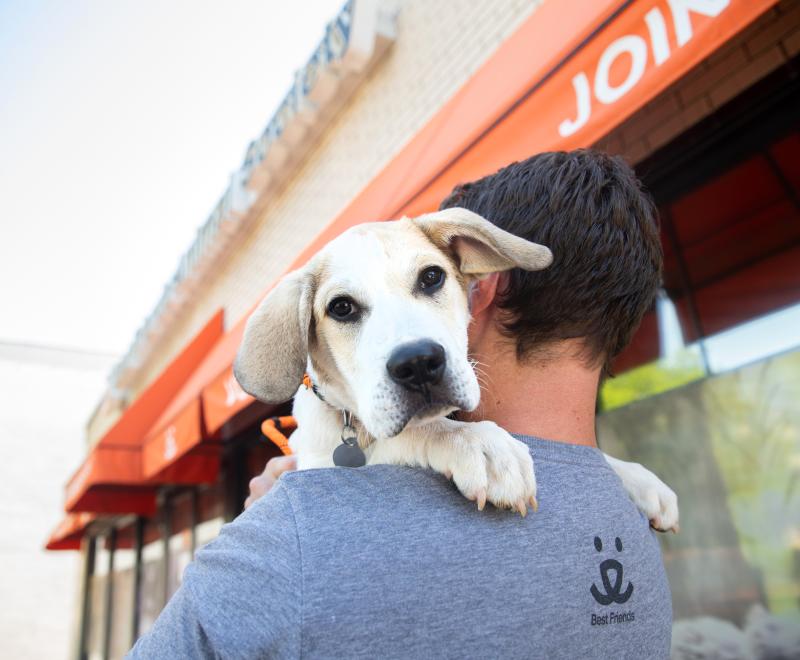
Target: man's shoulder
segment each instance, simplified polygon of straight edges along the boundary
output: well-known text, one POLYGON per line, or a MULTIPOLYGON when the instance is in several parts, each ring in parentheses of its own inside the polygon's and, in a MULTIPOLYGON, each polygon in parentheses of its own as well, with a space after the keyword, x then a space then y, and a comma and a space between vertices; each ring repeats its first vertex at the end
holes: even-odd
POLYGON ((433 493, 442 493, 447 492, 449 483, 443 476, 429 469, 405 466, 380 464, 353 468, 336 467, 328 468, 317 468, 283 473, 278 482, 282 487, 285 495, 293 504, 301 501, 312 503, 316 506, 325 507, 335 505, 344 497, 368 497, 374 500, 377 496, 388 497, 410 488, 433 493))
MULTIPOLYGON (((439 536, 467 536, 487 525, 499 532, 520 520, 518 514, 488 506, 480 513, 475 504, 461 495, 454 484, 443 475, 428 469, 391 465, 370 465, 360 468, 325 468, 284 473, 278 482, 279 488, 266 496, 285 499, 302 543, 334 543, 340 535, 351 535, 357 530, 368 542, 372 530, 382 534, 393 524, 404 532, 397 542, 406 542, 411 536, 406 532, 420 526, 419 535, 434 531, 439 536)), ((576 520, 602 520, 616 518, 640 526, 643 520, 623 489, 619 480, 597 450, 555 447, 551 448, 543 443, 531 443, 538 484, 539 513, 528 517, 528 523, 537 527, 556 528, 576 520)))
POLYGON ((354 649, 370 649, 373 657, 425 656, 447 648, 474 649, 474 656, 516 655, 537 645, 544 656, 599 657, 613 648, 618 657, 637 657, 643 639, 649 640, 646 657, 663 657, 669 644, 670 596, 656 540, 613 474, 595 455, 582 461, 583 452, 554 456, 545 447, 536 460, 540 510, 525 517, 488 506, 480 512, 443 476, 428 470, 384 465, 313 470, 282 475, 274 489, 226 527, 218 539, 202 550, 187 577, 200 620, 215 649, 245 646, 258 656, 265 649, 300 649, 310 656, 332 654, 332 639, 341 655, 355 656, 354 649), (605 631, 613 628, 615 642, 610 644, 605 631), (236 613, 235 627, 227 613, 236 613))
POLYGON ((423 469, 378 465, 355 469, 312 470, 282 476, 277 496, 289 502, 302 565, 304 648, 320 651, 334 638, 341 640, 343 654, 368 647, 381 657, 421 656, 444 650, 444 636, 456 648, 474 650, 473 656, 523 655, 536 645, 546 657, 599 657, 617 651, 617 657, 637 657, 643 639, 647 639, 645 657, 665 657, 669 642, 670 598, 657 541, 599 452, 547 450, 534 448, 540 504, 538 513, 523 516, 487 505, 483 512, 463 497, 446 477, 423 469), (432 630, 440 631, 442 638, 427 635, 432 630), (611 644, 607 631, 612 629, 615 641, 611 644))

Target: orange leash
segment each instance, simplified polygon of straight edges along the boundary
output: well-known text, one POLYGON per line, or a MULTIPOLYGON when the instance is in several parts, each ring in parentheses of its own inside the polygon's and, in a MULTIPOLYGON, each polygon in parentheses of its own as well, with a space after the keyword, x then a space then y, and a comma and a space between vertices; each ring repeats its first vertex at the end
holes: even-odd
MULTIPOLYGON (((279 448, 284 455, 290 455, 293 453, 288 443, 288 436, 283 432, 286 431, 290 433, 297 428, 297 422, 293 415, 267 418, 262 424, 261 429, 263 434, 279 448)), ((311 389, 317 396, 321 397, 308 374, 304 374, 302 383, 307 389, 311 389)))
POLYGON ((279 448, 284 455, 290 455, 293 453, 290 447, 288 438, 284 431, 289 433, 297 428, 297 422, 293 416, 283 416, 279 417, 271 417, 265 420, 261 426, 262 433, 279 448))

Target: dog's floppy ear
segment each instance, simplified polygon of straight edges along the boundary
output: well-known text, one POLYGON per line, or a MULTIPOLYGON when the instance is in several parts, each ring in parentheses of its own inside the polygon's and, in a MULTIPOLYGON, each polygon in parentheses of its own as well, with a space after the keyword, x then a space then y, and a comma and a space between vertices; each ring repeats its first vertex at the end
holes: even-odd
POLYGON ((286 275, 264 299, 247 321, 243 338, 234 363, 234 375, 243 389, 256 398, 267 403, 281 403, 291 398, 299 387, 306 369, 312 298, 312 278, 305 268, 286 275))
POLYGON ((411 219, 428 237, 433 243, 442 249, 452 249, 459 258, 461 271, 466 274, 480 275, 507 270, 517 267, 530 271, 542 270, 552 263, 552 253, 547 247, 522 239, 499 228, 478 214, 460 207, 454 207, 411 219))

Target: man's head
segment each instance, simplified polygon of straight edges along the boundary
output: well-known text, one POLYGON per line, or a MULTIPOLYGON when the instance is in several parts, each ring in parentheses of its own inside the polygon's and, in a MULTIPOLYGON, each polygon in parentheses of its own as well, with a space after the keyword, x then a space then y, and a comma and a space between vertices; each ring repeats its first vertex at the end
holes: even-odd
POLYGON ((545 270, 530 272, 514 269, 502 277, 494 303, 500 313, 501 332, 514 342, 518 360, 536 359, 564 340, 578 340, 582 358, 588 366, 608 368, 611 360, 626 346, 646 311, 651 307, 661 276, 662 257, 656 208, 629 166, 620 158, 588 150, 544 153, 511 165, 477 181, 457 186, 439 208, 464 207, 481 215, 508 232, 552 248, 554 263, 545 270))

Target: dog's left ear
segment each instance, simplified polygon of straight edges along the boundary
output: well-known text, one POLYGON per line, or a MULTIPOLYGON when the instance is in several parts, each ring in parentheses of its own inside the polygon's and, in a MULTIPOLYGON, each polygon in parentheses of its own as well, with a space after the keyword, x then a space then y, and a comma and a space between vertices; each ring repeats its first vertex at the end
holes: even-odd
POLYGON ((529 271, 543 270, 552 263, 552 253, 547 247, 525 240, 501 229, 478 214, 460 207, 455 207, 424 215, 410 220, 420 228, 438 248, 455 252, 459 260, 460 270, 464 273, 478 276, 512 269, 516 267, 529 271))
POLYGON ((309 265, 285 276, 263 300, 247 321, 242 341, 234 363, 234 375, 245 392, 266 403, 274 404, 285 402, 292 397, 300 385, 306 368, 313 292, 313 278, 309 265))

